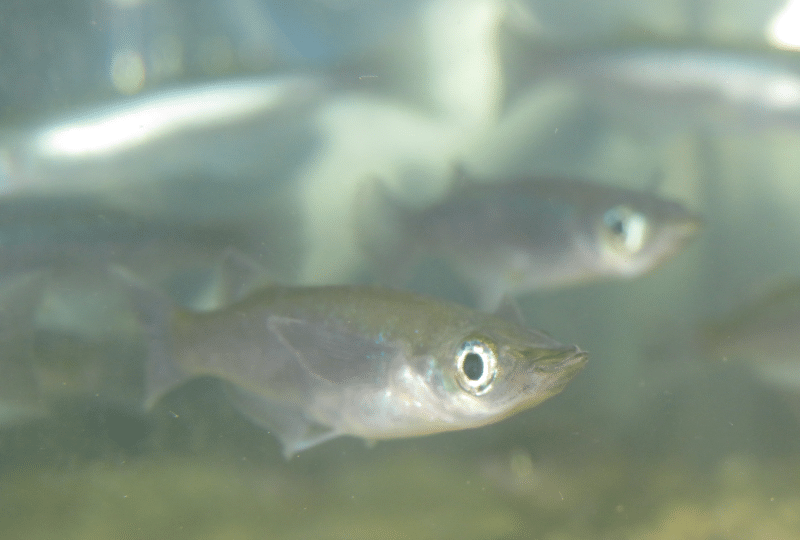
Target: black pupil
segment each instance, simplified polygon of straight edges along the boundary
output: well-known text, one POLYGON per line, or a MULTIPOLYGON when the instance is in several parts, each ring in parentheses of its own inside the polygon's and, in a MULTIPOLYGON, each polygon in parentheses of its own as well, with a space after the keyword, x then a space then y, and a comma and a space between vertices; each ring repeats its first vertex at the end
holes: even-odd
POLYGON ((624 229, 625 229, 623 220, 621 218, 617 218, 611 225, 611 229, 614 233, 618 235, 622 235, 624 233, 624 229))
POLYGON ((465 356, 463 364, 463 372, 469 380, 476 381, 480 379, 483 374, 484 368, 482 358, 478 353, 470 352, 465 356))

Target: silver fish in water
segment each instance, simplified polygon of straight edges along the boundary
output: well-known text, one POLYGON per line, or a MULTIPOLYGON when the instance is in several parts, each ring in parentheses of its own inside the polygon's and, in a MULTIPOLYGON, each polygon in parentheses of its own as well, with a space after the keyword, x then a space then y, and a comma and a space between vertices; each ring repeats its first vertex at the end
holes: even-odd
POLYGON ((576 346, 563 346, 546 335, 492 315, 417 294, 373 287, 344 286, 264 288, 224 309, 204 314, 177 310, 168 301, 133 285, 133 298, 146 327, 150 351, 148 371, 148 405, 191 377, 212 375, 222 380, 235 405, 255 422, 266 427, 280 439, 287 457, 335 437, 348 434, 370 440, 416 436, 485 425, 537 404, 561 391, 569 380, 584 367, 588 356, 576 346))
POLYGON ((701 219, 677 202, 664 199, 653 194, 572 179, 526 179, 505 183, 482 184, 462 181, 440 202, 424 209, 412 209, 404 205, 377 182, 360 197, 358 233, 366 250, 381 269, 389 269, 390 281, 396 281, 397 269, 409 269, 421 255, 445 259, 474 292, 481 307, 494 310, 506 295, 560 287, 605 278, 631 278, 646 273, 679 251, 699 230, 701 219))

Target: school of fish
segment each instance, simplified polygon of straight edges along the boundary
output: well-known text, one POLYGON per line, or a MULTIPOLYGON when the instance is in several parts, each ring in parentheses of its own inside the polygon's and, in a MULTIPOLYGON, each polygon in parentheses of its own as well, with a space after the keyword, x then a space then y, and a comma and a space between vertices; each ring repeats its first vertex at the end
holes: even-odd
MULTIPOLYGON (((505 89, 482 87, 489 101, 460 114, 475 96, 461 84, 445 108, 449 71, 430 75, 431 95, 403 101, 370 84, 374 76, 365 71, 357 83, 336 81, 337 74, 280 75, 216 82, 185 83, 169 90, 156 89, 38 121, 3 126, 0 147, 0 422, 9 424, 48 414, 65 399, 96 396, 147 412, 197 377, 213 377, 237 411, 277 437, 287 458, 336 437, 351 436, 370 441, 411 437, 485 426, 535 406, 559 393, 587 365, 587 352, 529 326, 518 314, 517 300, 536 301, 536 294, 612 279, 628 280, 644 276, 680 254, 704 227, 700 213, 652 188, 620 187, 649 183, 640 178, 617 183, 606 175, 556 174, 531 167, 527 174, 478 172, 471 148, 488 148, 496 133, 519 134, 508 146, 520 145, 531 126, 509 128, 541 80, 565 82, 589 93, 588 105, 611 117, 618 108, 657 109, 664 103, 703 124, 715 123, 720 102, 753 124, 794 125, 800 107, 768 92, 770 80, 800 87, 792 65, 779 59, 760 70, 749 69, 755 54, 738 56, 739 94, 713 52, 662 47, 601 51, 590 55, 549 50, 537 60, 523 61, 539 43, 514 36, 505 45, 506 57, 487 55, 486 72, 504 75, 505 89), (143 354, 116 370, 114 357, 62 371, 48 354, 47 339, 93 344, 139 342, 143 354), (443 262, 445 278, 460 282, 472 295, 468 305, 413 290, 426 261, 443 262), (382 132, 337 111, 361 110, 370 118, 404 119, 382 132), (415 175, 437 186, 434 198, 417 196, 415 175)), ((709 330, 709 347, 724 355, 752 356, 744 344, 775 336, 754 323, 738 327, 732 323, 709 330)), ((779 362, 796 368, 795 349, 779 362)))

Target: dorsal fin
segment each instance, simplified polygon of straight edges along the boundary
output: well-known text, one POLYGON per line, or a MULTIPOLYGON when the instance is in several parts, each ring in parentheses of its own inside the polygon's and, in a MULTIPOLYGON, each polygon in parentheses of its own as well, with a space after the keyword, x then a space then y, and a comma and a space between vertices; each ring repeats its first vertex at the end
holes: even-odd
POLYGON ((240 300, 257 289, 274 283, 267 270, 251 257, 233 248, 229 248, 224 254, 219 266, 220 276, 226 288, 230 302, 240 300))
POLYGON ((208 294, 213 309, 227 306, 243 299, 255 290, 272 284, 269 274, 260 264, 249 256, 233 248, 228 248, 218 262, 214 270, 214 281, 208 294))
POLYGON ((523 327, 527 327, 527 323, 521 311, 517 302, 510 296, 506 294, 502 298, 499 305, 493 314, 508 321, 523 327))
POLYGON ((451 168, 451 177, 452 177, 450 189, 451 191, 455 191, 467 188, 476 184, 477 183, 472 175, 468 172, 465 164, 462 161, 458 160, 452 163, 451 168))

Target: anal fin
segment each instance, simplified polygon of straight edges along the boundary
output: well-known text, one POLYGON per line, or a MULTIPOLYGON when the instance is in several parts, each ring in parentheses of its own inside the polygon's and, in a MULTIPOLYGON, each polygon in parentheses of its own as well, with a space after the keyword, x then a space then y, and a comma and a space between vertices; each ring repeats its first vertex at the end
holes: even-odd
POLYGON ((235 407, 255 423, 267 429, 279 439, 283 447, 283 455, 287 460, 302 451, 342 435, 337 430, 309 419, 299 407, 270 400, 231 383, 225 383, 225 389, 235 407))

